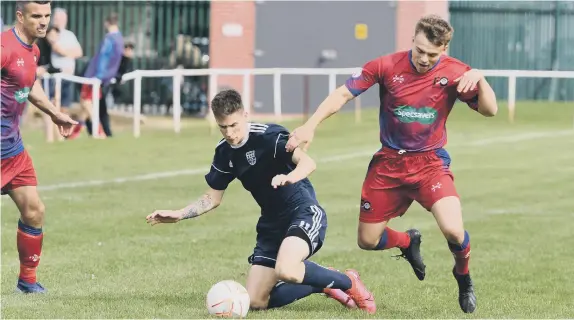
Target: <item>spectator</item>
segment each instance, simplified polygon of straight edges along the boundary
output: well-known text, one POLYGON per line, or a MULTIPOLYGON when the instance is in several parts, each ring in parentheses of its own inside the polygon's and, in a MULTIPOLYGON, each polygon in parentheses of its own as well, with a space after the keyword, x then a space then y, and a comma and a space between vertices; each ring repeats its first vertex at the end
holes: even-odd
POLYGON ((124 46, 124 50, 118 71, 116 75, 114 85, 113 83, 111 91, 115 101, 124 100, 124 96, 122 88, 123 81, 122 80, 123 75, 132 71, 133 71, 133 66, 134 44, 130 42, 126 42, 124 46))
MULTIPOLYGON (((37 80, 43 86, 47 96, 53 100, 54 96, 54 87, 50 85, 46 88, 44 85, 43 76, 46 74, 52 74, 61 72, 61 70, 54 67, 51 60, 52 48, 50 43, 50 39, 56 42, 60 34, 60 30, 56 27, 50 26, 47 30, 45 38, 40 38, 37 40, 37 44, 40 50, 40 55, 37 62, 39 64, 36 72, 37 80)), ((45 135, 46 141, 50 143, 54 141, 55 135, 59 140, 63 140, 63 138, 57 131, 57 126, 55 126, 48 115, 41 113, 42 118, 45 126, 45 135)), ((28 119, 33 116, 36 109, 28 103, 26 117, 28 119)))
MULTIPOLYGON (((107 138, 112 136, 109 117, 105 98, 109 91, 111 80, 115 78, 120 65, 124 49, 124 41, 118 25, 118 17, 116 13, 112 13, 105 19, 104 23, 107 33, 94 57, 91 59, 85 72, 83 77, 92 78, 99 78, 102 82, 102 86, 100 92, 98 92, 100 102, 99 115, 101 127, 107 138)), ((81 91, 80 98, 82 107, 84 111, 80 118, 80 124, 76 126, 74 132, 71 137, 74 138, 80 133, 82 125, 82 120, 84 120, 89 134, 92 134, 90 114, 92 101, 92 86, 88 85, 83 85, 81 91)))
MULTIPOLYGON (((75 34, 71 31, 66 29, 68 17, 65 9, 57 8, 53 10, 52 22, 53 26, 58 29, 60 33, 58 38, 48 38, 52 48, 51 57, 52 65, 57 68, 61 69, 62 73, 73 75, 75 70, 76 59, 77 59, 83 56, 82 48, 75 34)), ((61 93, 60 100, 62 109, 70 107, 74 93, 74 87, 73 83, 65 80, 63 80, 61 86, 61 93)), ((55 83, 51 82, 51 87, 53 87, 55 83)))

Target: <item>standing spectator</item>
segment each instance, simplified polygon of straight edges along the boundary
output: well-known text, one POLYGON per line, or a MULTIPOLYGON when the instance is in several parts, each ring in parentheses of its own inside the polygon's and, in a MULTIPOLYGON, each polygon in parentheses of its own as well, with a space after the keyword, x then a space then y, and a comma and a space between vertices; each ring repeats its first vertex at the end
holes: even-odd
MULTIPOLYGON (((124 44, 123 37, 119 29, 118 21, 118 17, 116 13, 112 13, 105 19, 104 23, 107 33, 94 57, 90 61, 84 75, 87 78, 99 78, 102 82, 102 87, 99 93, 100 104, 99 113, 100 123, 106 137, 112 136, 105 98, 109 90, 110 81, 115 78, 120 65, 124 48, 124 44)), ((92 101, 92 86, 88 85, 83 85, 81 91, 80 98, 82 107, 84 111, 80 117, 80 121, 84 120, 89 134, 92 134, 90 114, 92 101)), ((75 131, 71 137, 77 137, 81 130, 81 126, 77 125, 75 131)))
MULTIPOLYGON (((60 35, 60 31, 57 27, 49 26, 46 32, 46 38, 37 38, 36 43, 40 51, 40 55, 37 62, 38 66, 36 72, 37 79, 36 81, 43 87, 46 94, 53 102, 54 100, 54 86, 49 84, 47 88, 43 85, 46 83, 43 79, 45 74, 52 74, 61 72, 61 70, 54 67, 51 60, 52 48, 50 41, 56 41, 60 35)), ((60 140, 65 139, 60 135, 58 133, 58 127, 54 125, 49 116, 44 113, 40 113, 45 126, 45 138, 48 143, 53 143, 55 135, 60 140)), ((31 103, 27 104, 26 120, 31 119, 37 110, 31 103)), ((52 82, 51 79, 48 83, 52 82)))
MULTIPOLYGON (((48 38, 52 48, 51 57, 52 65, 57 68, 61 69, 62 73, 73 75, 75 70, 76 60, 84 55, 80 44, 75 34, 71 31, 66 29, 68 17, 65 9, 57 8, 53 10, 52 22, 53 26, 58 29, 60 33, 58 38, 48 38)), ((60 100, 62 109, 70 107, 74 93, 74 87, 73 83, 62 79, 60 100)), ((52 82, 50 87, 54 86, 54 82, 52 82)))
POLYGON ((122 86, 124 83, 122 80, 123 75, 132 71, 133 71, 133 62, 134 48, 134 44, 130 42, 126 42, 124 46, 124 50, 119 68, 114 80, 112 80, 111 90, 110 90, 114 98, 114 101, 123 100, 125 99, 124 90, 122 90, 122 86))

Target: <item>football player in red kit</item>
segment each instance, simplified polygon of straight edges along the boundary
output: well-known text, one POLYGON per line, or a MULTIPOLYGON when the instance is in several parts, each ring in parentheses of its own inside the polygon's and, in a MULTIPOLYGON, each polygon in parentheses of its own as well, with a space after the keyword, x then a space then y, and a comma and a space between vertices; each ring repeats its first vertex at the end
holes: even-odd
POLYGON ((43 238, 42 228, 44 217, 44 206, 36 190, 37 182, 36 175, 31 158, 24 148, 19 126, 23 110, 28 100, 48 115, 59 128, 61 135, 66 136, 70 134, 75 121, 55 107, 48 98, 36 78, 37 61, 40 53, 35 42, 37 38, 45 37, 51 14, 50 1, 16 1, 16 26, 0 34, 1 49, 1 155, 1 192, 8 195, 13 199, 21 214, 18 224, 17 241, 20 263, 20 271, 17 288, 22 293, 42 293, 46 291, 36 279, 36 269, 40 260, 43 238))
POLYGON ((372 157, 362 189, 358 236, 358 246, 365 250, 382 250, 399 247, 404 258, 410 263, 419 281, 425 278, 425 266, 420 252, 421 234, 417 229, 411 229, 401 233, 386 226, 389 220, 403 215, 415 200, 434 215, 439 227, 446 239, 456 262, 452 272, 459 286, 459 305, 464 312, 471 313, 476 309, 476 298, 468 267, 470 255, 470 241, 468 232, 464 230, 460 201, 453 182, 453 175, 449 168, 451 159, 444 147, 447 140, 445 122, 456 100, 460 100, 482 115, 488 117, 494 116, 498 109, 495 94, 481 72, 445 54, 454 30, 447 21, 435 15, 429 15, 420 19, 416 26, 411 50, 378 57, 366 63, 361 71, 350 77, 345 84, 328 96, 309 120, 302 126, 293 131, 286 146, 288 150, 302 145, 305 151, 313 138, 317 125, 341 109, 344 104, 376 84, 379 84, 380 108, 380 140, 383 147, 372 157))

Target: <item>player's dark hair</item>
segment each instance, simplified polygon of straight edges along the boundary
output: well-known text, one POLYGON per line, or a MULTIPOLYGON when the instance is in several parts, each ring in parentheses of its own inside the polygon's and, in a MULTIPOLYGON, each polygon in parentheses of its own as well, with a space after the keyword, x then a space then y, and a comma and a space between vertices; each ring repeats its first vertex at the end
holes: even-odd
POLYGON ((216 95, 211 102, 211 108, 214 116, 218 118, 230 115, 238 111, 243 109, 242 99, 240 94, 236 91, 232 89, 224 90, 216 94, 216 95))
POLYGON ((34 3, 43 5, 44 4, 48 4, 52 2, 50 1, 16 1, 16 11, 24 12, 26 4, 30 3, 34 3))
POLYGON ((433 14, 422 17, 417 23, 415 29, 415 35, 420 34, 418 33, 423 32, 426 37, 433 45, 438 46, 448 45, 452 37, 453 31, 454 31, 452 27, 446 20, 439 16, 433 14))
POLYGON ((118 14, 114 12, 108 15, 105 20, 108 24, 113 25, 118 25, 119 19, 118 14))

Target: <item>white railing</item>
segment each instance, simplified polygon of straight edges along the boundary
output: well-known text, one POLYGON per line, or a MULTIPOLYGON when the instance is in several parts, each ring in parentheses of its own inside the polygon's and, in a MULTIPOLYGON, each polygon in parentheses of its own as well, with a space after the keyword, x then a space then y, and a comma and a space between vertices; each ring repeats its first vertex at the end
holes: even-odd
POLYGON ((95 137, 99 137, 99 93, 101 85, 101 81, 96 78, 87 78, 61 73, 54 74, 45 74, 43 77, 43 86, 45 91, 47 91, 49 87, 49 82, 50 78, 53 78, 55 82, 54 95, 54 99, 56 103, 56 107, 60 108, 61 96, 61 89, 62 79, 75 83, 86 84, 92 85, 92 109, 91 113, 92 125, 92 133, 95 137))
MULTIPOLYGON (((330 93, 337 88, 336 75, 350 75, 360 70, 360 68, 256 68, 254 69, 175 69, 153 70, 137 70, 126 74, 122 77, 122 81, 134 81, 133 120, 133 133, 135 137, 140 137, 142 78, 173 77, 173 113, 174 131, 177 133, 181 131, 181 84, 184 76, 209 76, 209 101, 217 94, 218 82, 218 76, 229 75, 243 76, 243 87, 242 93, 243 101, 251 102, 251 77, 257 75, 273 75, 273 93, 274 115, 279 120, 282 114, 281 97, 281 75, 324 75, 328 77, 328 88, 330 93)), ((517 77, 534 78, 565 78, 574 79, 574 71, 509 70, 482 70, 485 76, 492 77, 508 77, 508 99, 509 121, 513 123, 516 107, 516 81, 517 77)), ((91 79, 61 74, 52 75, 56 80, 56 91, 59 95, 61 88, 61 79, 74 82, 94 85, 94 93, 99 91, 100 83, 99 79, 91 79)), ((99 110, 99 102, 98 95, 94 94, 92 98, 92 105, 93 133, 97 135, 97 129, 99 110)), ((358 99, 355 106, 355 120, 360 121, 361 111, 360 103, 358 99)), ((214 122, 209 115, 210 123, 214 126, 214 122)))

